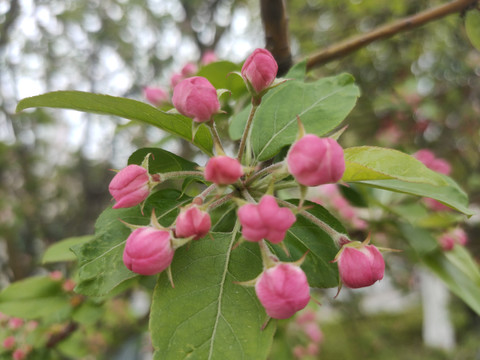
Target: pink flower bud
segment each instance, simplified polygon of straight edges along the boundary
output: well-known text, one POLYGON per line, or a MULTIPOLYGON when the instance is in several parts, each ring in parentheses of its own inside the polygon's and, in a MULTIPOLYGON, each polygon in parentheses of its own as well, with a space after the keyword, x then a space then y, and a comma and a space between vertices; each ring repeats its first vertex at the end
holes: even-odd
POLYGON ((323 340, 323 334, 319 326, 316 322, 312 322, 305 324, 303 329, 306 335, 308 336, 311 341, 318 344, 319 343, 323 340))
POLYGON ((182 74, 178 73, 173 73, 170 79, 170 84, 172 89, 176 89, 175 88, 184 78, 182 74))
POLYGON ((149 176, 146 169, 137 165, 129 165, 116 174, 110 183, 109 188, 110 194, 113 196, 117 203, 113 207, 114 209, 131 207, 139 204, 147 198, 150 192, 149 183, 149 176))
POLYGON ((201 59, 201 64, 203 65, 207 65, 218 60, 217 56, 214 51, 210 50, 205 52, 201 59))
POLYGON ((206 165, 204 172, 204 176, 206 180, 214 183, 218 185, 227 185, 235 183, 243 174, 243 169, 241 165, 238 160, 226 156, 218 156, 210 158, 206 165))
POLYGON ((8 350, 12 349, 15 345, 16 341, 14 336, 7 336, 3 341, 3 347, 8 350))
POLYGON ((266 239, 275 244, 280 243, 285 237, 287 231, 297 219, 290 209, 286 208, 280 208, 277 203, 274 197, 270 195, 264 195, 261 199, 258 205, 252 204, 247 204, 240 207, 238 211, 238 217, 242 227, 242 235, 247 240, 257 242, 266 239))
POLYGON ((258 48, 248 57, 242 67, 241 72, 242 76, 247 83, 252 87, 256 94, 260 93, 271 85, 275 79, 278 71, 278 66, 273 56, 268 50, 264 49, 258 48))
POLYGON ((338 182, 342 177, 345 170, 345 163, 343 150, 336 140, 329 138, 321 138, 311 134, 307 134, 291 146, 287 156, 287 163, 289 172, 293 175, 298 183, 307 186, 316 186, 324 184, 338 182))
POLYGON ((197 240, 205 236, 209 231, 211 227, 211 220, 209 215, 206 211, 201 211, 198 207, 193 206, 186 209, 182 209, 182 210, 176 220, 175 236, 181 238, 187 238, 194 235, 194 240, 197 240))
POLYGON ((12 329, 17 329, 23 326, 24 322, 23 319, 14 317, 9 319, 9 328, 12 329))
POLYGON ((216 90, 210 82, 205 77, 192 77, 183 80, 175 86, 173 94, 172 101, 176 109, 182 114, 193 119, 196 122, 205 122, 210 120, 212 116, 220 110, 220 104, 218 99, 216 90))
POLYGON ((343 247, 337 260, 339 273, 342 283, 350 288, 359 288, 369 286, 373 284, 377 281, 383 279, 385 266, 384 260, 379 250, 373 245, 359 245, 358 247, 350 246, 348 244, 343 247))
POLYGON ((22 360, 26 359, 27 353, 22 349, 17 349, 13 352, 12 356, 13 360, 22 360))
POLYGON ((448 232, 441 235, 438 240, 440 244, 440 245, 444 251, 451 251, 456 244, 463 246, 468 242, 468 238, 467 235, 463 229, 459 228, 454 228, 456 229, 451 230, 448 232))
POLYGON ((165 103, 168 103, 170 99, 169 95, 164 89, 156 87, 144 87, 143 90, 143 94, 146 99, 152 104, 155 106, 160 106, 165 103))
POLYGON ((127 239, 123 255, 123 262, 127 268, 136 273, 143 275, 153 275, 159 273, 167 268, 170 264, 174 255, 174 251, 171 244, 171 237, 169 231, 161 230, 151 227, 142 227, 133 231, 127 239))
POLYGON ((62 288, 63 290, 67 292, 72 292, 74 289, 76 285, 75 281, 72 279, 68 279, 63 283, 62 288))
POLYGON ((291 317, 298 311, 306 307, 310 299, 309 288, 306 275, 298 266, 287 263, 279 263, 279 264, 264 271, 261 275, 255 286, 256 294, 267 313, 270 317, 278 319, 285 319, 291 317))
POLYGON ((197 72, 197 66, 193 63, 188 63, 182 68, 181 73, 184 78, 185 78, 189 77, 193 75, 197 72))
POLYGON ((446 175, 450 174, 451 170, 451 166, 446 160, 439 158, 435 157, 434 153, 427 149, 423 149, 415 153, 414 157, 421 162, 427 167, 432 170, 446 175))

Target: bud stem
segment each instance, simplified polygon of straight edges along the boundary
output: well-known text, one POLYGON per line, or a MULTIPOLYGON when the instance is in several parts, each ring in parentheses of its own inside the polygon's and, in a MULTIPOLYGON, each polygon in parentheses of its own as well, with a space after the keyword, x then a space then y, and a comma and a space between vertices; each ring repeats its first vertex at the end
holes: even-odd
POLYGON ((277 199, 278 203, 284 206, 289 208, 295 212, 299 214, 319 227, 331 237, 334 241, 337 246, 340 246, 340 242, 345 240, 349 238, 347 234, 341 233, 332 228, 332 227, 315 216, 304 210, 300 210, 297 206, 281 199, 277 199))
POLYGON ((178 171, 174 172, 162 173, 155 174, 153 175, 158 175, 160 181, 163 181, 176 178, 181 178, 189 176, 198 176, 203 177, 203 172, 201 171, 178 171))
POLYGON ((241 140, 237 157, 237 159, 241 164, 243 155, 245 148, 246 142, 249 135, 250 130, 256 110, 257 110, 258 106, 257 104, 252 104, 252 108, 243 133, 241 140))
POLYGON ((258 242, 260 249, 261 254, 264 267, 266 268, 270 268, 276 265, 279 261, 277 257, 271 252, 266 243, 265 240, 260 240, 262 241, 258 242))
POLYGON ((208 123, 209 127, 211 131, 214 143, 215 148, 217 155, 225 155, 225 152, 218 133, 215 122, 213 116, 212 118, 208 123))
POLYGON ((255 173, 249 178, 247 179, 246 184, 247 185, 253 183, 256 179, 260 178, 265 175, 268 174, 272 173, 284 167, 285 163, 284 161, 270 165, 260 170, 255 173))

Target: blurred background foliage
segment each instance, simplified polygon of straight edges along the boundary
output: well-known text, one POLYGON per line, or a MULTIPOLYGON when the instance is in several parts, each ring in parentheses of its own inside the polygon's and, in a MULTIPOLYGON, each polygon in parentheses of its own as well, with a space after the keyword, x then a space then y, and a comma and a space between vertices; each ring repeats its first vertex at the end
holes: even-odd
MULTIPOLYGON (((123 167, 130 153, 139 147, 162 145, 169 150, 185 156, 193 152, 186 144, 172 141, 157 129, 126 123, 119 119, 60 110, 36 110, 15 115, 15 106, 21 98, 55 90, 79 90, 142 99, 142 87, 148 85, 169 88, 170 76, 189 62, 196 62, 209 50, 214 50, 219 58, 240 62, 255 48, 264 46, 258 0, 147 0, 66 1, 48 0, 0 0, 0 287, 38 272, 38 261, 47 246, 63 238, 93 233, 94 220, 110 200, 107 188, 112 175, 109 169, 123 167)), ((331 76, 345 71, 353 74, 362 92, 357 105, 347 119, 349 129, 341 138, 343 146, 376 145, 396 148, 411 154, 421 148, 428 148, 452 163, 452 175, 469 194, 474 207, 479 208, 480 200, 480 53, 471 46, 465 33, 463 14, 453 14, 412 31, 399 34, 391 39, 378 41, 346 57, 313 70, 311 76, 331 76)), ((288 0, 287 4, 292 52, 295 62, 349 36, 370 31, 377 26, 440 4, 445 1, 394 0, 381 3, 375 0, 288 0)), ((480 229, 474 216, 466 228, 470 239, 469 247, 478 260, 479 246, 474 240, 478 238, 480 229)), ((403 329, 408 329, 416 316, 405 316, 403 329)), ((419 335, 416 328, 406 335, 406 342, 419 335)), ((379 323, 379 331, 384 331, 385 322, 397 322, 389 318, 379 323)), ((350 358, 331 351, 332 355, 324 358, 350 358)), ((470 322, 460 319, 454 323, 462 327, 470 322)), ((359 331, 376 326, 367 321, 359 331)), ((472 315, 462 308, 461 314, 472 315)))

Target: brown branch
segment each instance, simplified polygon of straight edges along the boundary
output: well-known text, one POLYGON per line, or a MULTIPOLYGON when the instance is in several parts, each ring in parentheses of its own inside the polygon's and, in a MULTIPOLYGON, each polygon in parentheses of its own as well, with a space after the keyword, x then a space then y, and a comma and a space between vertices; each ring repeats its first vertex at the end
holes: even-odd
POLYGON ((261 0, 261 16, 265 32, 266 44, 266 49, 270 51, 277 62, 279 68, 278 73, 279 77, 283 75, 289 70, 292 65, 292 57, 288 37, 288 17, 287 19, 285 4, 283 0, 261 0))
POLYGON ((434 20, 439 19, 453 13, 460 12, 475 4, 478 0, 456 0, 451 2, 396 21, 390 24, 384 25, 368 33, 356 36, 352 38, 330 46, 316 54, 310 57, 307 61, 307 70, 320 66, 332 61, 343 57, 369 44, 374 41, 391 37, 398 33, 409 30, 414 29, 434 20))

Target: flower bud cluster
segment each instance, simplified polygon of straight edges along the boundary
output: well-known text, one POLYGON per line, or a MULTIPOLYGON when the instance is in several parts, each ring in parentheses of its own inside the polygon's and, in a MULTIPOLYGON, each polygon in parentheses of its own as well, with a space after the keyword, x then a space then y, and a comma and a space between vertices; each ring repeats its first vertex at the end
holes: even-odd
POLYGON ((1 341, 1 346, 3 349, 0 353, 10 353, 12 359, 19 360, 27 359, 27 357, 32 350, 32 346, 26 340, 31 332, 32 332, 38 327, 38 322, 33 320, 27 321, 17 317, 11 317, 0 312, 0 328, 3 329, 2 335, 6 335, 1 341))
MULTIPOLYGON (((279 244, 288 255, 288 248, 283 242, 296 220, 296 212, 302 211, 303 198, 298 207, 275 197, 276 185, 283 181, 300 187, 302 191, 307 187, 339 182, 345 170, 345 161, 342 147, 333 138, 321 138, 312 134, 304 135, 303 128, 299 123, 301 137, 291 146, 285 161, 263 169, 254 168, 249 158, 250 150, 243 156, 251 123, 247 123, 237 157, 233 158, 226 155, 215 127, 214 116, 220 112, 217 90, 207 79, 199 76, 189 77, 197 70, 193 66, 185 67, 173 91, 172 102, 178 112, 192 119, 192 130, 201 123, 206 123, 211 130, 216 152, 206 163, 203 172, 198 171, 193 173, 211 184, 189 204, 184 205, 173 223, 168 226, 160 226, 153 210, 149 226, 128 225, 132 230, 125 243, 123 261, 128 269, 140 275, 154 275, 166 270, 172 282, 170 267, 175 255, 175 250, 191 241, 198 241, 207 236, 212 226, 209 211, 229 200, 238 205, 237 214, 243 240, 258 243, 262 254, 264 269, 253 282, 256 294, 269 317, 279 319, 289 318, 306 306, 310 299, 309 286, 306 275, 300 267, 304 257, 296 262, 280 262, 267 246, 279 244), (291 181, 292 175, 296 182, 291 181)), ((175 177, 190 176, 192 172, 149 174, 148 154, 142 165, 129 165, 118 173, 111 181, 109 189, 116 202, 114 209, 131 207, 144 204, 153 188, 162 181, 175 177)), ((342 280, 347 286, 354 287, 368 286, 383 277, 376 248, 370 245, 354 246, 346 243, 340 252, 337 260, 342 280)), ((274 58, 267 50, 257 49, 247 59, 242 67, 241 74, 252 97, 252 110, 251 119, 264 94, 279 83, 275 81, 278 68, 274 58)), ((150 91, 146 96, 163 98, 161 92, 150 91)), ((333 236, 338 243, 338 236, 333 236)))

